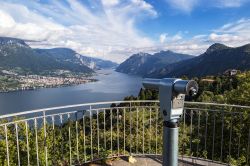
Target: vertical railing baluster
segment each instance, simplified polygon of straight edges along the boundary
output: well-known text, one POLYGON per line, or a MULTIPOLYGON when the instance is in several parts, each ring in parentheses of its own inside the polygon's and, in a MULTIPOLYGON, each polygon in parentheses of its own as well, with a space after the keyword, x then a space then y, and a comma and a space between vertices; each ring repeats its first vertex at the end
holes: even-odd
POLYGON ((126 112, 125 114, 126 110, 127 109, 123 108, 123 136, 124 146, 124 150, 123 155, 127 154, 126 153, 126 145, 125 134, 126 136, 125 130, 126 128, 125 123, 126 117, 125 116, 126 112))
POLYGON ((131 105, 131 101, 130 103, 130 107, 129 108, 130 114, 129 114, 130 128, 130 157, 132 154, 132 114, 131 105))
POLYGON ((145 128, 144 124, 145 126, 144 117, 144 113, 145 109, 143 107, 143 118, 142 116, 143 120, 143 123, 142 121, 143 125, 143 155, 145 152, 145 146, 144 148, 145 142, 145 137, 144 139, 145 135, 144 129, 145 131, 144 127, 145 128))
POLYGON ((92 123, 93 119, 91 118, 93 118, 92 111, 92 107, 90 104, 89 108, 90 118, 90 130, 91 140, 90 138, 91 144, 91 159, 93 162, 93 123, 92 125, 93 121, 92 123))
POLYGON ((72 165, 72 154, 71 139, 71 126, 70 113, 67 114, 68 128, 68 137, 69 151, 69 160, 70 166, 72 165))
POLYGON ((197 146, 196 153, 197 157, 196 155, 197 159, 199 157, 198 153, 199 149, 200 137, 200 110, 198 110, 198 129, 197 133, 198 131, 197 135, 198 139, 197 146))
POLYGON ((27 153, 27 165, 29 166, 30 164, 30 158, 29 154, 30 156, 29 151, 29 136, 28 132, 29 128, 28 123, 29 122, 25 121, 25 128, 26 132, 25 130, 26 134, 26 139, 27 153))
POLYGON ((118 155, 119 157, 119 151, 120 153, 119 146, 119 108, 117 108, 117 143, 118 155))
POLYGON ((80 162, 79 153, 79 145, 78 130, 78 112, 76 112, 75 115, 75 123, 76 137, 76 146, 77 160, 78 164, 80 162))
POLYGON ((136 108, 136 118, 137 120, 136 127, 137 125, 136 130, 136 152, 138 155, 138 147, 139 145, 138 146, 139 138, 139 132, 138 134, 139 130, 139 124, 138 113, 138 111, 139 113, 138 108, 136 108))
POLYGON ((158 154, 158 115, 159 111, 158 113, 158 108, 157 106, 155 112, 156 110, 156 124, 155 131, 156 129, 155 135, 156 133, 156 154, 158 154))
POLYGON ((19 136, 18 129, 18 125, 19 124, 15 123, 16 137, 17 151, 18 165, 19 166, 21 165, 20 160, 20 156, 19 143, 19 136))
POLYGON ((99 126, 99 110, 97 110, 96 114, 97 112, 97 137, 98 141, 97 139, 98 149, 98 157, 100 152, 100 148, 99 145, 100 147, 99 143, 100 145, 99 138, 99 129, 100 131, 99 126))
POLYGON ((8 141, 9 143, 8 138, 8 130, 7 125, 4 125, 5 135, 6 150, 6 151, 7 165, 10 166, 9 150, 9 144, 8 141))
POLYGON ((207 153, 207 137, 208 123, 208 112, 206 112, 206 118, 205 131, 205 149, 207 153))
POLYGON ((63 142, 64 142, 62 130, 63 124, 63 118, 61 113, 59 117, 60 117, 60 130, 61 144, 61 153, 60 157, 61 155, 61 160, 63 160, 64 156, 63 142))
POLYGON ((36 150, 37 162, 37 166, 39 166, 40 161, 39 160, 39 149, 37 148, 39 148, 38 144, 38 140, 37 129, 37 120, 35 117, 34 122, 35 128, 35 132, 36 146, 36 150))
POLYGON ((44 141, 45 155, 45 165, 48 166, 48 162, 47 149, 47 138, 46 123, 46 116, 45 111, 43 111, 43 115, 44 127, 44 141))
POLYGON ((106 136, 106 111, 104 108, 104 145, 106 151, 107 149, 106 136))
MULTIPOLYGON (((186 109, 184 109, 183 112, 183 134, 185 138, 186 135, 186 109)), ((184 156, 185 151, 184 146, 184 142, 183 140, 182 149, 182 159, 184 156)))
POLYGON ((229 141, 230 139, 229 144, 229 158, 231 155, 231 150, 232 136, 232 123, 233 119, 233 115, 231 112, 230 126, 230 134, 229 138, 230 136, 229 141))
POLYGON ((149 153, 151 153, 151 143, 152 137, 151 133, 152 131, 152 109, 150 106, 150 121, 149 119, 150 127, 149 140, 149 153))
MULTIPOLYGON (((241 135, 242 135, 240 131, 238 141, 238 159, 240 157, 240 153, 241 141, 241 135)), ((241 132, 242 128, 243 122, 242 124, 243 120, 243 115, 242 114, 238 115, 240 116, 240 130, 241 132)))
POLYGON ((85 111, 82 111, 83 117, 82 115, 83 127, 83 139, 84 153, 84 162, 85 164, 87 160, 86 157, 86 138, 85 134, 86 136, 85 125, 85 111))
POLYGON ((110 110, 110 126, 111 130, 110 128, 111 135, 111 139, 110 142, 111 148, 110 146, 111 150, 111 156, 113 156, 113 123, 112 119, 113 113, 111 112, 113 112, 111 108, 110 110))
POLYGON ((212 142, 213 140, 212 145, 212 161, 214 161, 214 153, 215 139, 215 124, 216 126, 215 119, 215 111, 213 114, 213 138, 212 142))
POLYGON ((221 135, 221 141, 220 154, 220 160, 223 161, 223 151, 224 137, 224 111, 223 109, 222 116, 222 122, 221 135))
POLYGON ((249 165, 249 161, 250 149, 250 125, 249 127, 248 140, 247 153, 247 165, 249 165))
POLYGON ((192 158, 192 139, 193 125, 193 110, 191 110, 191 119, 190 124, 191 122, 190 127, 190 155, 192 158))
POLYGON ((53 151, 52 164, 56 165, 54 164, 56 164, 55 161, 55 150, 56 152, 55 145, 55 120, 54 116, 55 115, 51 116, 52 124, 53 138, 53 146, 52 144, 53 148, 53 151))

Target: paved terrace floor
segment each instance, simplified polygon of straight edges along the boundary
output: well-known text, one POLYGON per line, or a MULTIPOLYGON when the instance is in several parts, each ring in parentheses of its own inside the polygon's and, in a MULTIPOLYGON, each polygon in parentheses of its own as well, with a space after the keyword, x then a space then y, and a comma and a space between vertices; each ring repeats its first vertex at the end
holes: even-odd
MULTIPOLYGON (((135 157, 136 162, 134 163, 133 164, 128 162, 128 157, 123 157, 119 159, 109 160, 106 161, 106 163, 96 163, 86 164, 86 166, 162 166, 162 158, 159 156, 149 156, 145 157, 135 157)), ((219 166, 224 166, 228 164, 222 164, 210 161, 206 161, 201 159, 185 157, 183 158, 179 158, 179 166, 219 166)))

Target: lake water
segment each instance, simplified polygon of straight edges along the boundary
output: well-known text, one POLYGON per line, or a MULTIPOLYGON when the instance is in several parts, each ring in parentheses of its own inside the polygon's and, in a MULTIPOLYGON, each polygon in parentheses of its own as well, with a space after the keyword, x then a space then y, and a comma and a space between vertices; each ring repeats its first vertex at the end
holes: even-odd
POLYGON ((21 91, 6 93, 0 93, 0 115, 11 113, 25 111, 35 109, 50 107, 67 105, 84 103, 106 101, 118 100, 122 100, 126 96, 133 95, 137 96, 142 85, 142 78, 140 77, 125 74, 116 72, 112 70, 102 70, 98 71, 98 75, 94 77, 100 81, 85 84, 67 87, 53 88, 49 88, 39 89, 31 91, 21 91))

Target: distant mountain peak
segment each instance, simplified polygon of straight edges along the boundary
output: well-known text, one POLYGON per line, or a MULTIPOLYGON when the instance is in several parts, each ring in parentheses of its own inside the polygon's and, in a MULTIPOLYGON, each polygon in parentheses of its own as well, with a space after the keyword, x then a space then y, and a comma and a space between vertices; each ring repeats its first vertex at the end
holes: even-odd
POLYGON ((208 54, 213 52, 216 51, 227 49, 230 48, 225 45, 220 43, 215 43, 211 45, 206 51, 207 54, 208 52, 208 54))
POLYGON ((250 52, 250 44, 247 44, 241 47, 243 50, 243 51, 248 52, 250 52))
POLYGON ((173 51, 169 50, 162 50, 161 52, 160 50, 160 54, 162 52, 169 53, 173 53, 173 51))
POLYGON ((0 45, 14 45, 22 47, 29 47, 25 42, 25 41, 20 39, 8 37, 0 37, 0 45))
POLYGON ((146 56, 150 54, 144 52, 140 52, 136 55, 142 56, 146 56))
POLYGON ((116 70, 116 71, 129 74, 139 75, 143 76, 153 72, 171 63, 172 63, 191 58, 193 57, 189 55, 176 53, 169 50, 165 51, 162 51, 152 54, 140 52, 141 53, 134 54, 131 56, 117 67, 116 70))

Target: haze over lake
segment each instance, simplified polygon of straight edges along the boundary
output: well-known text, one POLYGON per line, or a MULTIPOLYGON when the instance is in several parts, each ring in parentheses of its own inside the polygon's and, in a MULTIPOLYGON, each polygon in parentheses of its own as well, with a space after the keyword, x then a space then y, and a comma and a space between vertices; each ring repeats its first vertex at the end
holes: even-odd
POLYGON ((142 77, 134 76, 116 72, 112 70, 100 70, 95 78, 100 81, 85 84, 67 87, 53 88, 46 88, 29 91, 21 91, 6 93, 0 93, 0 114, 4 114, 17 112, 49 107, 59 106, 84 103, 106 101, 118 100, 122 100, 126 96, 133 95, 137 96, 142 86, 142 77))

